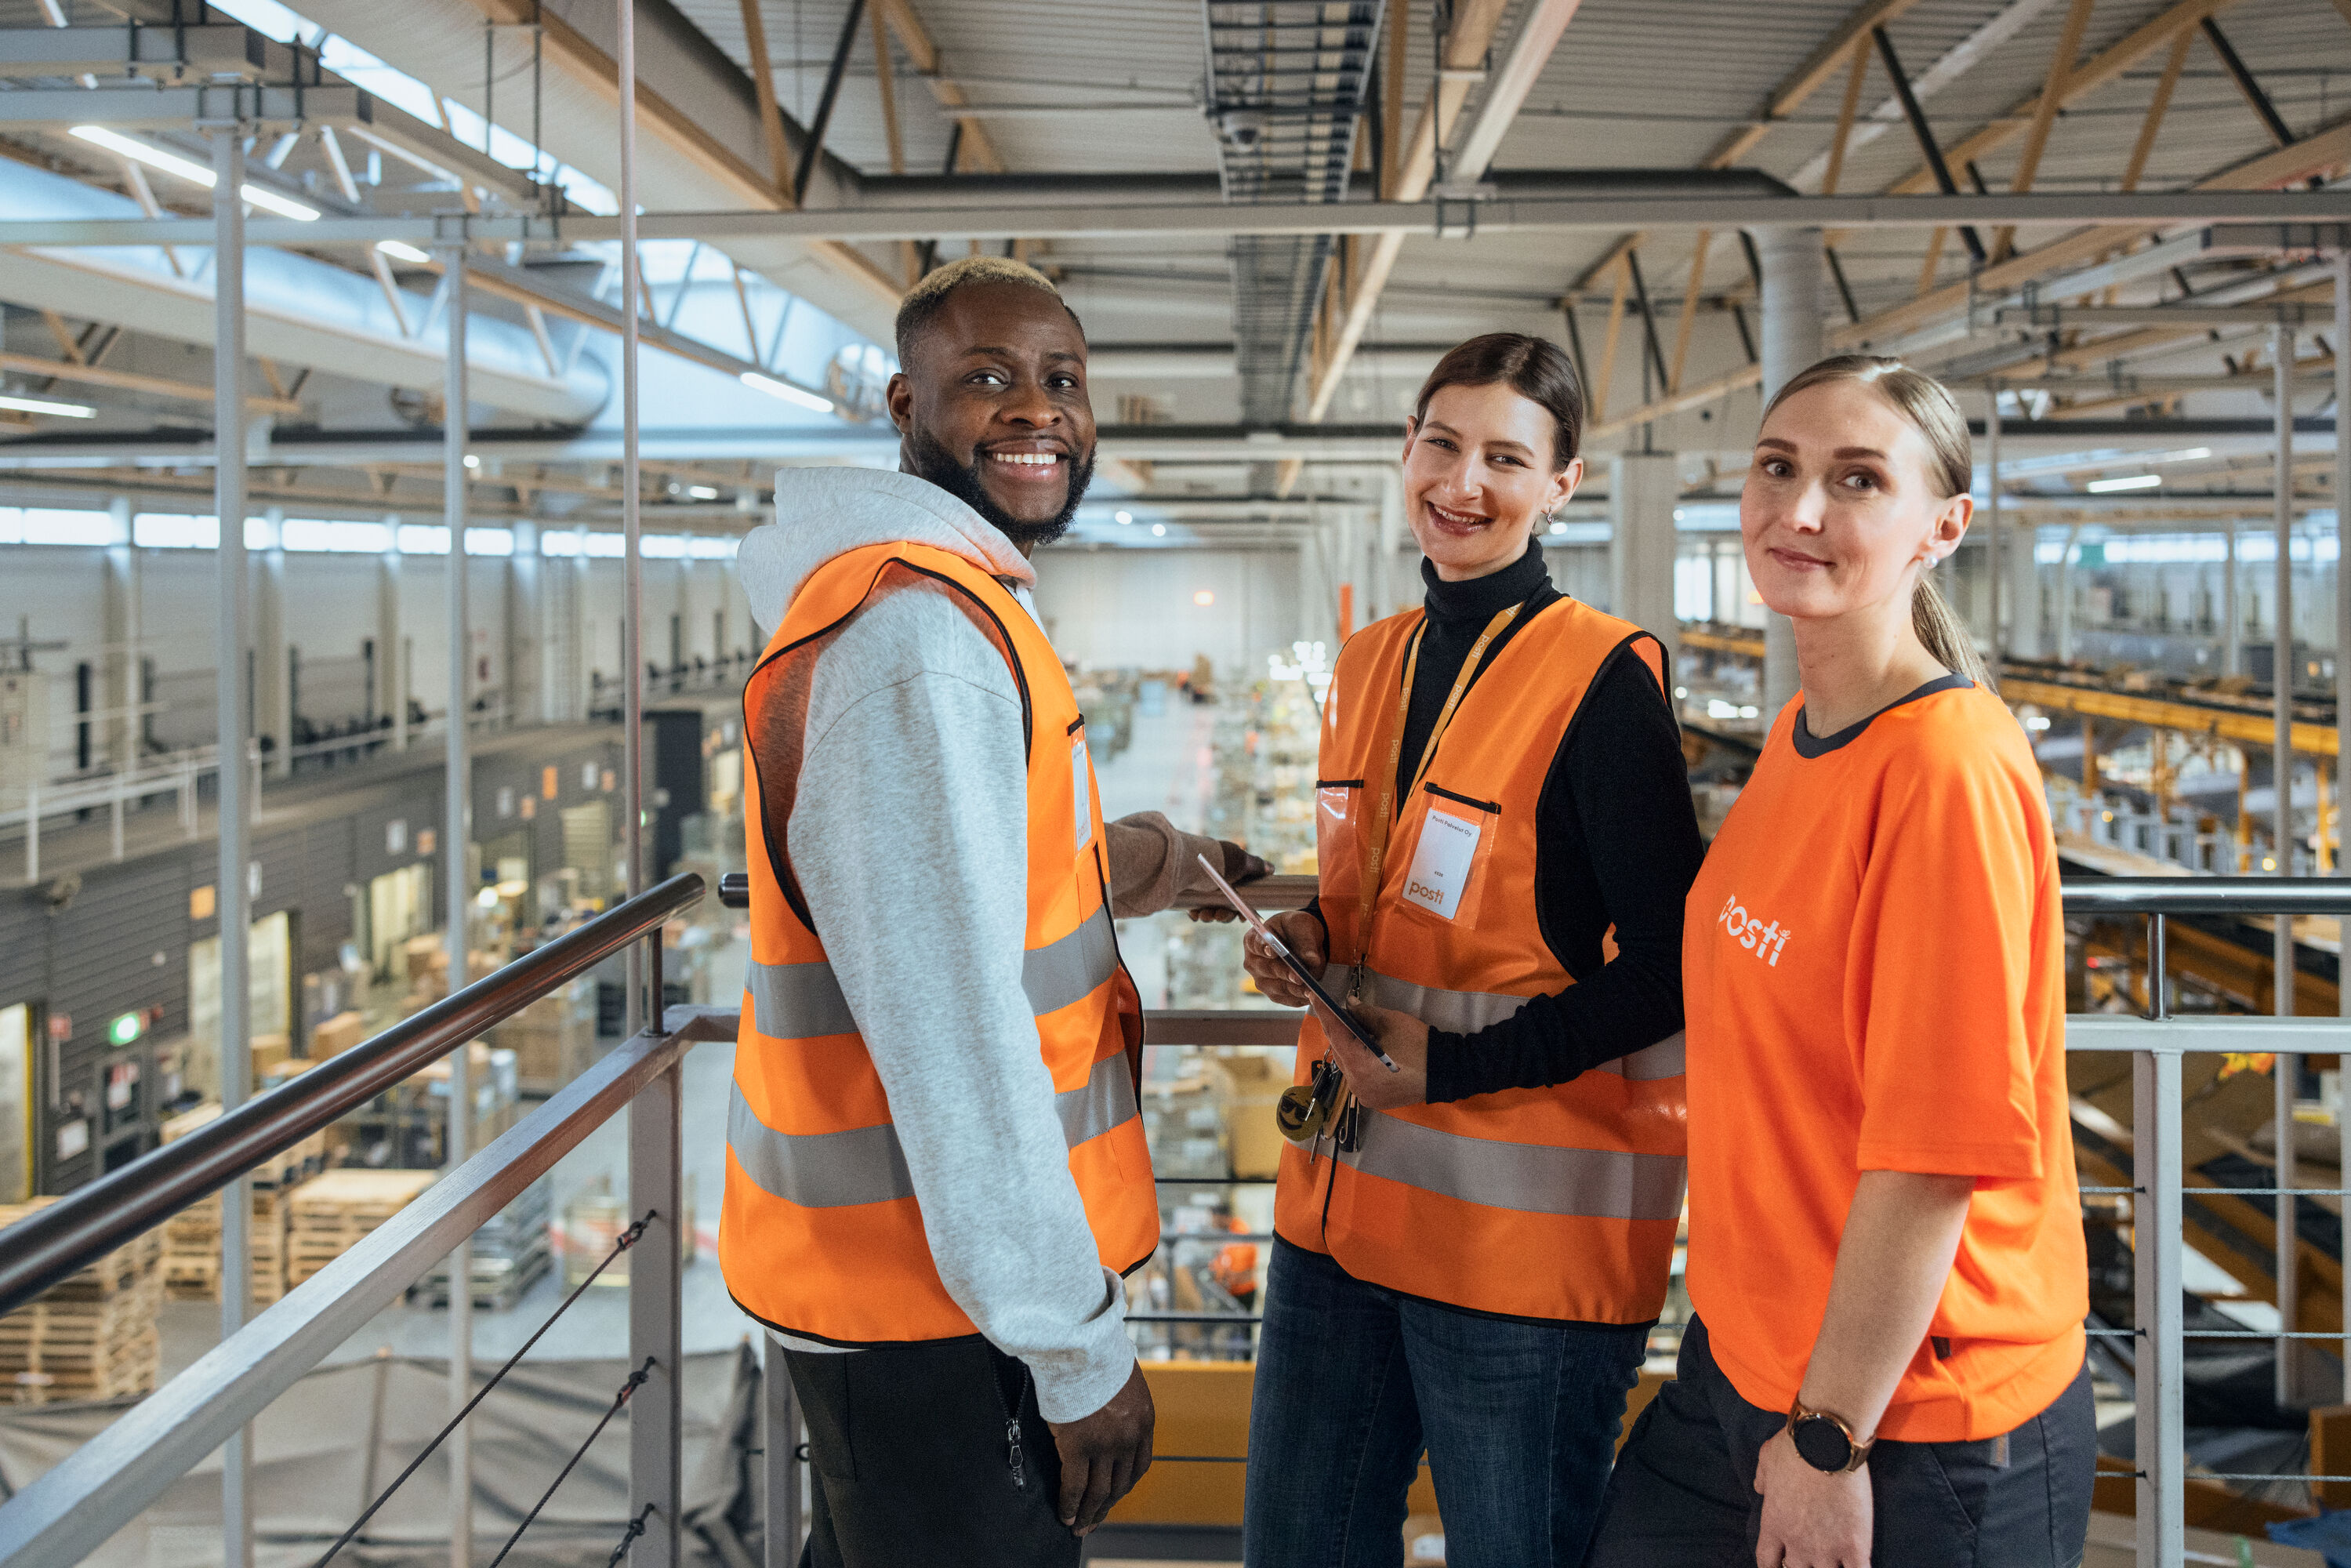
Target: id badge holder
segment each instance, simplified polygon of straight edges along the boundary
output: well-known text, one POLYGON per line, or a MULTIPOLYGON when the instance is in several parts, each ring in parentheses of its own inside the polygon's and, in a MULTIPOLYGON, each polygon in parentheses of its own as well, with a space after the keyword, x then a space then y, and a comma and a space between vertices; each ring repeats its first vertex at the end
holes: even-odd
POLYGON ((1359 894, 1362 873, 1360 860, 1364 813, 1367 809, 1363 780, 1317 780, 1315 819, 1319 895, 1329 904, 1341 907, 1353 904, 1359 894))
POLYGON ((1422 807, 1405 879, 1397 895, 1399 905, 1416 915, 1468 928, 1478 927, 1499 830, 1499 805, 1473 800, 1425 784, 1422 807))

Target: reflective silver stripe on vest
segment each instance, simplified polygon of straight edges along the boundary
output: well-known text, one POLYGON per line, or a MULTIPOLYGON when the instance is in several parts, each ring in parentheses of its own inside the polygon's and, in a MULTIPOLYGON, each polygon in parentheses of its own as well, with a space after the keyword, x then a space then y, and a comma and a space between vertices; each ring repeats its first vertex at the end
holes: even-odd
POLYGON ((1097 1061, 1086 1084, 1055 1094, 1056 1109, 1068 1145, 1072 1149, 1135 1118, 1139 1113, 1131 1071, 1123 1053, 1097 1061))
POLYGON ((749 964, 747 985, 753 1001, 755 1029, 759 1034, 775 1039, 803 1039, 857 1032, 857 1024, 829 962, 767 965, 755 960, 749 964))
POLYGON ((913 1184, 894 1127, 888 1123, 822 1134, 785 1134, 762 1124, 737 1084, 733 1089, 728 1115, 728 1145, 749 1180, 768 1194, 802 1207, 820 1208, 884 1202, 914 1196, 913 1184))
MULTIPOLYGON (((747 984, 751 995, 756 1031, 772 1039, 803 1039, 859 1032, 857 1023, 829 962, 775 965, 751 962, 747 984)), ((1070 935, 1023 955, 1023 986, 1034 1014, 1040 1017, 1085 998, 1113 976, 1118 964, 1112 915, 1106 904, 1070 935)))
MULTIPOLYGON (((747 1176, 767 1193, 802 1207, 829 1207, 883 1202, 914 1196, 914 1186, 893 1124, 885 1124, 822 1134, 786 1134, 762 1124, 737 1085, 733 1087, 728 1117, 728 1144, 747 1176)), ((1055 1094, 1055 1111, 1068 1145, 1073 1148, 1134 1120, 1139 1114, 1131 1073, 1123 1054, 1098 1061, 1086 1084, 1055 1094)))
MULTIPOLYGON (((1375 1005, 1408 1013, 1435 1028, 1457 1033, 1471 1034, 1517 1014, 1530 998, 1518 996, 1449 990, 1416 985, 1372 970, 1368 999, 1375 1005)), ((1680 1031, 1639 1051, 1593 1066, 1593 1071, 1618 1074, 1636 1082, 1677 1077, 1684 1072, 1684 1033, 1680 1031)), ((1349 966, 1332 966, 1324 978, 1325 988, 1343 1001, 1353 973, 1349 966)))
POLYGON ((1366 1124, 1362 1150, 1338 1157, 1356 1170, 1464 1202, 1519 1212, 1619 1219, 1676 1221, 1682 1208, 1686 1163, 1681 1157, 1514 1143, 1461 1136, 1374 1112, 1366 1124))
POLYGON ((1023 987, 1035 1015, 1041 1017, 1084 998, 1114 974, 1118 961, 1113 915, 1105 904, 1071 933, 1040 948, 1024 953, 1023 987))

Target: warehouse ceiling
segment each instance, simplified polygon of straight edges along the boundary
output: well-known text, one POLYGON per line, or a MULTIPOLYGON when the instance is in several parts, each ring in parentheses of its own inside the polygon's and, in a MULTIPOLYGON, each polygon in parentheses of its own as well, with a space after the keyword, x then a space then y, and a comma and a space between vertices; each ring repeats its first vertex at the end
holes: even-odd
MULTIPOLYGON (((1409 393, 1446 343, 1499 328, 1566 341, 1592 387, 1593 448, 1677 451, 1693 497, 1733 495, 1758 407, 1756 256, 1739 227, 1474 228, 1479 197, 1916 193, 2286 191, 2317 221, 2351 219, 2351 5, 2324 0, 655 0, 639 5, 640 186, 646 213, 776 214, 776 223, 648 246, 646 503, 652 527, 737 527, 778 462, 889 462, 878 402, 893 298, 922 268, 982 246, 1020 254, 1056 277, 1088 326, 1107 461, 1078 537, 1092 543, 1283 545, 1323 509, 1372 504, 1409 393), (787 229, 782 214, 908 209, 951 230, 955 214, 1075 205, 1364 204, 1453 202, 1452 232, 1227 234, 1056 223, 1057 235, 841 240, 787 229)), ((614 211, 613 6, 510 0, 0 0, 0 208, 12 217, 202 216, 210 194, 168 160, 208 161, 203 138, 153 108, 173 72, 121 30, 123 19, 255 30, 276 43, 258 79, 311 83, 301 116, 255 140, 249 190, 322 216, 614 211)), ((2148 223, 1832 229, 1828 341, 1894 351, 1966 383, 1979 418, 1996 382, 2013 449, 2048 461, 2008 476, 2014 490, 2157 525, 2254 497, 2231 474, 2270 419, 2269 326, 2280 303, 2304 305, 2296 412, 2325 413, 2334 331, 2314 233, 2148 223), (2201 448, 2166 473, 2197 505, 2092 501, 2082 487, 2109 466, 2201 448)), ((13 499, 121 492, 195 497, 208 489, 210 258, 200 247, 0 249, 0 392, 89 414, 0 408, 0 487, 13 499)), ((441 266, 429 251, 360 240, 288 244, 255 276, 256 499, 334 517, 436 510, 441 266)), ((616 246, 600 239, 478 245, 472 259, 477 513, 560 523, 617 512, 616 246)))

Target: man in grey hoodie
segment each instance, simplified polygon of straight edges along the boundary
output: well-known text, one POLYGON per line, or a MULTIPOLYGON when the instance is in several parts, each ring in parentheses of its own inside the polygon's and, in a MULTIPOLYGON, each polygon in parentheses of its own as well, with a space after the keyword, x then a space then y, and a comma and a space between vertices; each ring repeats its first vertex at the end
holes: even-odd
MULTIPOLYGON (((943 1362, 931 1341, 846 1347, 778 1332, 809 1421, 816 1502, 810 1560, 816 1564, 1076 1563, 1085 1535, 1149 1466, 1153 1406, 1124 1328, 1123 1284, 1098 1255, 1021 977, 1028 905, 1026 698, 1003 652, 948 596, 907 591, 861 609, 818 654, 793 722, 807 738, 788 801, 790 871, 882 1087, 939 1283, 984 1339, 987 1354, 943 1362)), ((738 568, 757 621, 773 629, 810 575, 843 552, 901 540, 944 549, 980 567, 1031 612, 1029 552, 1065 530, 1094 465, 1080 326, 1048 280, 1017 263, 975 257, 935 272, 906 299, 888 407, 902 437, 902 471, 789 469, 777 476, 778 522, 745 538, 738 568)), ((1237 847, 1195 839, 1155 817, 1105 825, 1115 913, 1134 914, 1192 889, 1181 871, 1204 848, 1241 875, 1265 871, 1237 847)))

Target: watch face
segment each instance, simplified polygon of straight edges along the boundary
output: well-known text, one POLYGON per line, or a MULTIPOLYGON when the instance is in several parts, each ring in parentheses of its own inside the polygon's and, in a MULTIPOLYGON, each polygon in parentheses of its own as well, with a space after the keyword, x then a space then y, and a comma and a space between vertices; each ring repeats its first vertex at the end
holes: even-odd
POLYGON ((1817 1416, 1808 1416, 1793 1424, 1792 1440, 1800 1456, 1815 1469, 1827 1472, 1836 1472, 1844 1469, 1852 1457, 1852 1443, 1834 1422, 1817 1416))

